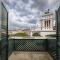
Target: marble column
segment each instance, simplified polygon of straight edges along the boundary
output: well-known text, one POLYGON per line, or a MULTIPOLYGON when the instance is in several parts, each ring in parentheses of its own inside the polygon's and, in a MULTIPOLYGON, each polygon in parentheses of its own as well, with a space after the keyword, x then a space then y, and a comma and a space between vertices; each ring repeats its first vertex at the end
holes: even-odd
POLYGON ((46 30, 46 21, 44 21, 44 27, 46 30))
POLYGON ((42 25, 43 31, 45 28, 45 21, 43 20, 42 25))
POLYGON ((51 20, 50 25, 52 30, 53 29, 53 25, 52 27, 53 24, 53 21, 51 19, 50 22, 51 20))
POLYGON ((47 20, 46 22, 46 30, 47 28, 47 20))
POLYGON ((48 30, 49 28, 49 19, 48 21, 48 30))
POLYGON ((49 19, 48 22, 48 29, 50 29, 49 24, 49 19))
POLYGON ((47 30, 48 28, 48 19, 47 21, 47 30))
POLYGON ((51 26, 50 27, 51 23, 50 25, 50 19, 49 22, 49 29, 51 26))

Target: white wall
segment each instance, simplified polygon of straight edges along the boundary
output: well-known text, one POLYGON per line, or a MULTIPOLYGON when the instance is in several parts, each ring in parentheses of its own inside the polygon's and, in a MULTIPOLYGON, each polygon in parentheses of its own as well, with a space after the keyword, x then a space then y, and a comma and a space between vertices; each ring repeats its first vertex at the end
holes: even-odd
POLYGON ((56 34, 56 31, 44 31, 40 32, 40 35, 44 37, 46 36, 44 35, 56 34))

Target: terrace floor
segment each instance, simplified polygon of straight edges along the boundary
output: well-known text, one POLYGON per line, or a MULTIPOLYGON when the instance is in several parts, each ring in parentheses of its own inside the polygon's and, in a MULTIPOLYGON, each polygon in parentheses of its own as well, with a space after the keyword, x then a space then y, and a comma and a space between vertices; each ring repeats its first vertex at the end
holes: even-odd
POLYGON ((11 57, 10 55, 8 60, 53 60, 52 57, 47 53, 49 52, 23 52, 19 51, 21 52, 17 51, 15 53, 14 51, 11 55, 11 57))

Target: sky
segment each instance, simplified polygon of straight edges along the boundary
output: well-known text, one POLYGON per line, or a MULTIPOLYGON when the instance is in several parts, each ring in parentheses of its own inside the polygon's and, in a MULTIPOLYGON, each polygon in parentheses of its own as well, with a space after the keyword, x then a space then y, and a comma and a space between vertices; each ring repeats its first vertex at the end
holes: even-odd
POLYGON ((35 27, 36 24, 39 19, 40 21, 40 16, 48 9, 49 9, 53 12, 58 9, 58 8, 60 4, 60 0, 3 0, 3 2, 5 5, 8 11, 8 25, 9 31, 11 29, 15 29, 26 28, 35 27))

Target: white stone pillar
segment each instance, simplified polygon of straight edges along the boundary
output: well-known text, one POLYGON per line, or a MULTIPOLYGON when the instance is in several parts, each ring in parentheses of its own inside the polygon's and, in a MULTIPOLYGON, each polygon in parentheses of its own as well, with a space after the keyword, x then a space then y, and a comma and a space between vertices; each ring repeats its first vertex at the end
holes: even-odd
POLYGON ((43 19, 42 24, 42 28, 44 31, 45 27, 45 21, 43 19))
POLYGON ((47 31, 48 29, 48 19, 47 21, 47 31))
POLYGON ((48 19, 47 21, 47 31, 48 29, 48 19))
POLYGON ((46 31, 47 29, 47 20, 46 22, 46 31))
POLYGON ((49 29, 49 19, 48 21, 48 31, 49 29))

